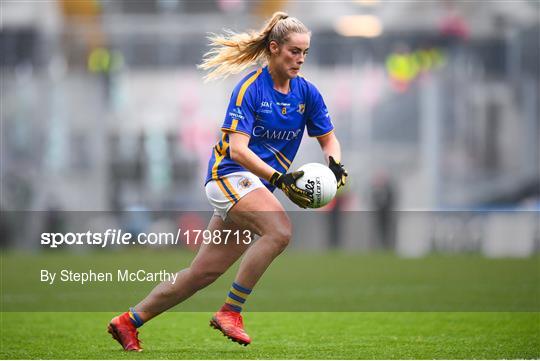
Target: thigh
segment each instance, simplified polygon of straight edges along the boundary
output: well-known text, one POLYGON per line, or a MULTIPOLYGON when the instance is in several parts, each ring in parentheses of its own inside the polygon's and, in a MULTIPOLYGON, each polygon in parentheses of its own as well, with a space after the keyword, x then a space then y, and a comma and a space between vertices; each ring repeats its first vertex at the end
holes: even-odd
POLYGON ((290 232, 291 226, 290 220, 279 200, 265 187, 256 189, 240 199, 229 211, 227 219, 232 221, 240 227, 251 231, 260 236, 276 230, 280 231, 283 230, 290 232))
POLYGON ((214 272, 223 272, 229 268, 246 250, 249 246, 248 242, 242 238, 245 228, 240 227, 230 220, 224 221, 218 216, 214 215, 211 219, 207 228, 212 232, 217 231, 221 232, 223 239, 227 233, 222 231, 230 231, 226 244, 224 241, 217 243, 210 242, 207 244, 201 244, 198 252, 192 262, 191 267, 197 267, 214 272), (236 237, 235 232, 238 231, 239 238, 236 237))

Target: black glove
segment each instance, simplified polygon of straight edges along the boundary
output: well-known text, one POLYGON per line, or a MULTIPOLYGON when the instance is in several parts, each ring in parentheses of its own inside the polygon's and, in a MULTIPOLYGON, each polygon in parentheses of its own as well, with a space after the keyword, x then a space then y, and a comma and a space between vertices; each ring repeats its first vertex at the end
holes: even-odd
POLYGON ((290 173, 284 174, 277 172, 273 174, 269 181, 271 184, 282 190, 289 199, 296 204, 302 208, 306 208, 310 204, 312 203, 312 196, 306 191, 301 189, 296 186, 296 180, 304 175, 304 171, 298 171, 290 173))
POLYGON ((340 163, 335 161, 335 159, 331 156, 329 156, 329 167, 330 169, 334 174, 336 178, 337 182, 337 188, 339 188, 345 185, 346 183, 346 177, 348 176, 348 172, 344 168, 343 164, 340 163))

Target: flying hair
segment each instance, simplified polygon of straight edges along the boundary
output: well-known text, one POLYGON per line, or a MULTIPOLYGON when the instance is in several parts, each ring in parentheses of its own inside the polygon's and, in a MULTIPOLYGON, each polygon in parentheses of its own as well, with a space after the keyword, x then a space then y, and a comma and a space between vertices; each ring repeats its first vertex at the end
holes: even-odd
POLYGON ((224 30, 226 35, 216 34, 212 34, 208 37, 211 48, 203 57, 202 63, 197 67, 210 72, 204 77, 205 81, 213 80, 227 77, 232 74, 236 74, 255 64, 263 65, 267 61, 270 55, 269 45, 271 41, 275 41, 279 44, 285 43, 288 39, 289 34, 294 33, 310 33, 307 27, 299 20, 293 17, 289 17, 287 13, 283 12, 276 12, 272 16, 259 31, 254 31, 238 33, 228 30, 224 30))

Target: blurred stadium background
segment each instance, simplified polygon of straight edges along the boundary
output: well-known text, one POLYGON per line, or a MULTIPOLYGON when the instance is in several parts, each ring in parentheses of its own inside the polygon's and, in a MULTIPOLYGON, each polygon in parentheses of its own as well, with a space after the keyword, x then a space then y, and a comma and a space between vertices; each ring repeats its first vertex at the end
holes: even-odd
MULTIPOLYGON (((311 50, 302 73, 319 87, 330 109, 350 175, 348 187, 330 206, 318 211, 300 211, 277 192, 296 226, 291 249, 278 258, 262 279, 247 306, 246 325, 257 343, 240 351, 205 326, 209 316, 222 302, 236 267, 193 298, 143 328, 147 358, 348 359, 539 359, 540 286, 540 2, 536 0, 468 1, 433 0, 403 1, 361 0, 352 1, 150 0, 0 0, 0 75, 1 79, 0 226, 0 358, 27 359, 59 358, 116 359, 125 357, 103 328, 114 314, 139 301, 156 282, 69 283, 43 284, 38 277, 40 270, 111 271, 123 269, 173 272, 188 265, 194 254, 184 247, 96 248, 76 246, 45 251, 40 245, 40 232, 99 232, 118 228, 128 232, 176 232, 176 228, 204 229, 211 213, 202 188, 208 157, 217 138, 231 90, 241 75, 206 85, 196 67, 207 48, 206 33, 257 28, 276 10, 284 10, 301 19, 313 31, 311 50)), ((317 142, 306 137, 292 168, 310 161, 323 162, 317 142)))
MULTIPOLYGON (((202 186, 211 147, 215 143, 232 88, 240 77, 204 84, 197 66, 207 48, 206 34, 228 28, 238 31, 260 27, 264 18, 281 9, 301 19, 313 32, 310 52, 303 74, 319 87, 328 105, 343 148, 343 160, 350 172, 350 184, 340 197, 325 210, 306 216, 304 212, 291 212, 296 224, 294 247, 322 249, 329 247, 356 249, 396 248, 401 255, 418 256, 433 251, 470 251, 492 256, 529 256, 540 249, 540 81, 540 4, 537 0, 509 1, 409 1, 391 2, 372 0, 329 2, 215 0, 201 1, 161 0, 131 1, 65 0, 51 1, 1 1, 1 102, 1 223, 3 247, 39 249, 39 233, 46 229, 69 230, 77 211, 108 211, 106 219, 99 212, 87 218, 89 223, 126 226, 125 211, 179 211, 169 215, 140 212, 131 220, 140 230, 173 229, 178 224, 205 226, 209 209, 202 186)), ((322 159, 317 142, 306 139, 292 168, 322 159)), ((283 202, 292 211, 291 202, 283 202)))

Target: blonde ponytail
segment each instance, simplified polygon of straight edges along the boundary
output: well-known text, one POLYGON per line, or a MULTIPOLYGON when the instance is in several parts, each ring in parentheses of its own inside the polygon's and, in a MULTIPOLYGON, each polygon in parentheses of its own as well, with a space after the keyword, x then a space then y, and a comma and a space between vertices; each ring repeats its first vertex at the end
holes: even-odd
POLYGON ((260 31, 254 31, 242 33, 237 33, 230 31, 226 31, 226 35, 220 35, 214 34, 209 37, 211 49, 204 55, 202 63, 197 67, 201 69, 211 71, 204 77, 205 81, 228 77, 229 75, 238 73, 255 64, 261 64, 266 61, 269 55, 269 50, 268 45, 273 39, 279 43, 283 43, 287 38, 290 33, 309 33, 308 28, 297 19, 289 16, 284 12, 275 12, 260 31))

